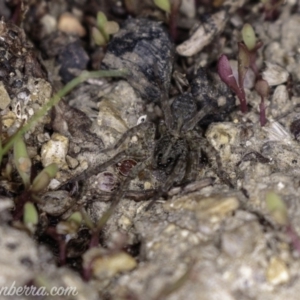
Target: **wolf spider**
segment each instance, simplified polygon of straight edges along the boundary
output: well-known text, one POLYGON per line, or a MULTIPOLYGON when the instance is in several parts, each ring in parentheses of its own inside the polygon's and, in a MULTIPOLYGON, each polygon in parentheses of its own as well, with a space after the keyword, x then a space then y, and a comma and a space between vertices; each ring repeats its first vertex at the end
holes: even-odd
POLYGON ((125 196, 139 201, 141 200, 152 199, 149 208, 157 198, 166 194, 173 186, 195 181, 198 173, 201 147, 204 143, 204 139, 199 132, 195 130, 197 123, 212 109, 208 107, 198 111, 195 102, 191 94, 187 92, 181 95, 176 97, 171 106, 169 103, 168 93, 166 89, 162 89, 162 95, 160 103, 164 118, 164 122, 157 125, 147 121, 136 126, 128 130, 113 147, 103 150, 104 153, 117 150, 124 147, 125 142, 135 136, 143 136, 138 141, 138 146, 134 145, 129 145, 125 149, 120 151, 107 161, 93 168, 88 169, 76 177, 70 180, 69 183, 87 179, 92 176, 104 171, 110 166, 116 164, 122 160, 135 158, 138 162, 130 171, 128 175, 117 190, 113 192, 111 199, 114 199, 112 206, 116 206, 119 201, 125 196), (150 168, 157 174, 159 174, 161 183, 157 189, 141 191, 128 191, 131 180, 137 177, 140 172, 146 168, 150 168))

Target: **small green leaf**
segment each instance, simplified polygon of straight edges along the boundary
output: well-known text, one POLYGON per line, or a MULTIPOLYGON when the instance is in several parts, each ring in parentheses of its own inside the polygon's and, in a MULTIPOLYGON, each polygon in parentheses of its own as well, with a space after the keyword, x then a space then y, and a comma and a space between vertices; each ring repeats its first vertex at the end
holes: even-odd
POLYGON ((119 29, 119 24, 117 22, 111 21, 109 21, 104 25, 104 29, 107 34, 112 35, 118 32, 120 28, 119 29))
POLYGON ((14 145, 14 161, 19 174, 21 177, 24 184, 25 188, 28 188, 30 184, 31 166, 31 161, 28 155, 26 145, 21 137, 20 139, 15 140, 14 145))
POLYGON ((97 25, 99 30, 104 37, 106 41, 106 44, 109 40, 109 36, 105 30, 105 26, 107 22, 107 19, 104 13, 100 11, 97 14, 97 25))
POLYGON ((80 225, 82 221, 82 217, 81 213, 77 211, 78 212, 74 212, 67 220, 67 222, 73 222, 77 224, 78 226, 80 225))
POLYGON ((242 32, 242 37, 243 41, 248 49, 250 51, 254 49, 256 45, 257 41, 256 38, 255 33, 252 26, 249 24, 247 23, 243 25, 242 32))
POLYGON ((92 30, 92 38, 96 45, 100 46, 104 46, 108 43, 107 42, 105 38, 101 32, 95 27, 93 27, 92 30))
POLYGON ((286 206, 279 195, 272 191, 271 191, 266 194, 266 206, 269 211, 276 222, 280 224, 281 225, 287 225, 288 223, 288 214, 286 206))
POLYGON ((82 220, 82 216, 80 212, 76 211, 78 212, 74 212, 66 221, 62 221, 57 224, 56 229, 57 233, 60 234, 65 235, 69 235, 69 239, 70 238, 76 235, 77 232, 81 225, 82 220))
POLYGON ((162 10, 168 13, 170 13, 171 9, 171 7, 170 0, 154 0, 155 5, 162 10))
POLYGON ((49 184, 51 180, 51 179, 55 177, 58 170, 58 166, 54 163, 52 163, 42 170, 35 178, 30 189, 33 192, 37 193, 43 191, 49 184))
POLYGON ((97 14, 97 23, 98 27, 103 28, 105 25, 107 21, 106 15, 102 12, 100 10, 97 14))
POLYGON ((24 206, 24 210, 23 221, 25 225, 30 227, 30 226, 39 224, 38 223, 38 214, 36 208, 34 204, 30 202, 27 202, 24 206))

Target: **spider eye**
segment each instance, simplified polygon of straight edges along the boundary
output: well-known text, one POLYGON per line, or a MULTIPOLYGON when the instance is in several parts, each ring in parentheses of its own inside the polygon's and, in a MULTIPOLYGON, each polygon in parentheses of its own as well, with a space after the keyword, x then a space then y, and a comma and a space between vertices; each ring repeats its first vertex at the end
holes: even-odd
POLYGON ((168 158, 167 163, 170 164, 173 160, 173 158, 168 158))

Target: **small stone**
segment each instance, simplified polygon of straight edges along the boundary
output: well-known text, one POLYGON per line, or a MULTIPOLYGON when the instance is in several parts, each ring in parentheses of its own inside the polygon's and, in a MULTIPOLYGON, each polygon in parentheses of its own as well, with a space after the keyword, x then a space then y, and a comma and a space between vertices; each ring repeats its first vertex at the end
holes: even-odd
POLYGON ((2 212, 6 210, 10 209, 14 207, 14 203, 13 203, 12 199, 11 199, 7 197, 1 196, 0 199, 1 199, 0 204, 0 212, 2 212))
POLYGON ((61 169, 67 169, 68 167, 66 161, 66 156, 67 154, 69 141, 66 137, 57 133, 54 133, 51 137, 51 138, 47 143, 43 144, 41 154, 41 160, 44 167, 52 163, 56 163, 61 169))
POLYGON ((173 43, 171 41, 167 32, 161 23, 146 19, 128 18, 122 25, 120 31, 116 33, 108 45, 105 56, 102 62, 102 66, 106 69, 116 69, 125 68, 129 70, 131 74, 127 79, 131 85, 140 95, 142 99, 153 102, 161 99, 161 89, 156 82, 161 82, 165 89, 169 90, 171 74, 173 65, 174 55, 173 43))
POLYGON ((218 222, 225 218, 229 214, 238 209, 239 205, 239 201, 235 195, 215 194, 207 197, 200 195, 196 192, 184 196, 180 196, 176 199, 169 201, 164 204, 164 209, 167 211, 181 210, 194 211, 196 214, 198 219, 207 219, 214 223, 218 222))
POLYGON ((83 258, 84 260, 84 265, 89 264, 92 260, 92 265, 93 275, 99 279, 103 279, 112 277, 120 273, 132 270, 137 266, 136 260, 125 252, 111 253, 105 253, 103 249, 97 248, 92 248, 84 254, 83 258))
POLYGON ((238 209, 239 205, 239 202, 237 198, 232 196, 227 196, 229 197, 218 195, 220 196, 215 196, 209 197, 200 201, 197 207, 197 214, 199 218, 205 218, 209 217, 212 222, 218 222, 234 211, 238 209))
POLYGON ((240 130, 235 124, 223 122, 224 123, 213 123, 209 128, 206 134, 207 139, 209 142, 219 153, 222 161, 227 161, 232 159, 232 147, 238 144, 240 137, 240 130))
POLYGON ((280 66, 279 65, 268 62, 266 62, 267 67, 263 72, 263 76, 262 74, 263 79, 267 81, 270 86, 278 85, 283 83, 286 82, 289 76, 289 74, 285 69, 280 66))
POLYGON ((93 267, 94 275, 101 278, 103 274, 107 274, 111 276, 113 276, 117 274, 122 272, 129 271, 136 267, 137 264, 135 260, 129 255, 124 252, 120 252, 122 253, 115 254, 108 257, 105 257, 99 258, 94 262, 93 267))
POLYGON ((47 14, 43 16, 40 21, 43 26, 44 30, 46 34, 49 34, 55 31, 56 29, 57 23, 56 18, 55 18, 49 14, 47 14))
POLYGON ((285 283, 289 281, 290 277, 289 272, 286 265, 284 261, 283 261, 278 257, 272 257, 267 268, 266 275, 268 282, 274 285, 277 285, 285 283))
POLYGON ((0 109, 2 109, 2 110, 6 108, 9 104, 11 100, 2 82, 0 82, 0 109))
POLYGON ((48 214, 53 216, 57 216, 61 215, 65 212, 73 205, 74 205, 74 200, 67 191, 52 191, 44 194, 38 204, 39 209, 40 209, 48 214))
POLYGON ((9 110, 5 116, 5 118, 2 118, 2 123, 5 129, 11 128, 15 123, 16 119, 16 116, 14 112, 10 111, 9 110))
POLYGON ((132 220, 127 217, 127 216, 124 215, 120 217, 118 221, 118 226, 124 230, 129 230, 132 226, 132 220))
POLYGON ((41 133, 37 135, 37 139, 40 143, 44 143, 48 141, 49 141, 50 137, 48 133, 41 133))
POLYGON ((244 256, 252 253, 254 250, 258 241, 262 238, 262 234, 261 229, 257 222, 252 221, 244 224, 240 226, 238 226, 233 230, 225 231, 221 238, 221 242, 222 248, 226 254, 233 258, 243 257, 244 256))
POLYGON ((80 37, 82 37, 86 35, 86 31, 77 18, 73 15, 69 13, 63 13, 60 17, 58 23, 58 29, 69 34, 72 34, 77 35, 80 37))
POLYGON ((186 16, 186 17, 190 18, 194 18, 196 15, 196 8, 195 1, 193 0, 184 0, 186 1, 182 1, 180 8, 180 12, 186 16))
POLYGON ((123 80, 120 80, 112 91, 104 96, 99 104, 99 113, 97 119, 96 133, 102 140, 106 148, 107 147, 111 147, 121 136, 125 132, 130 128, 136 126, 138 120, 138 116, 142 114, 144 105, 142 100, 136 93, 129 83, 123 80))
POLYGON ((85 70, 87 66, 89 59, 89 58, 86 52, 78 39, 75 41, 70 43, 63 48, 58 57, 58 62, 61 66, 59 73, 59 74, 65 83, 73 79, 75 76, 74 71, 79 72, 85 70))
POLYGON ((293 105, 291 101, 289 101, 289 97, 287 89, 285 85, 280 85, 276 87, 272 97, 271 106, 271 111, 273 118, 276 118, 286 113, 291 109, 292 105, 293 105))
POLYGON ((69 167, 69 168, 74 169, 79 165, 79 164, 78 160, 77 160, 72 157, 68 155, 66 157, 66 161, 69 167))

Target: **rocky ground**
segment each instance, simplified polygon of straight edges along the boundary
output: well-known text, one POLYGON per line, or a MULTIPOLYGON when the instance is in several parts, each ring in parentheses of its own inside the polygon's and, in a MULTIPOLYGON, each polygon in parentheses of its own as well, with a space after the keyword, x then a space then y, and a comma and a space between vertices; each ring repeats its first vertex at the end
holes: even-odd
MULTIPOLYGON (((296 0, 276 1, 249 1, 245 0, 195 1, 183 0, 181 6, 173 0, 169 17, 151 1, 61 1, 0 1, 0 109, 2 146, 38 112, 62 86, 86 70, 128 69, 129 74, 111 78, 91 78, 76 87, 23 135, 31 166, 28 187, 16 169, 16 157, 11 150, 2 157, 0 184, 0 285, 43 287, 49 292, 52 287, 76 287, 78 294, 54 297, 72 299, 138 299, 265 300, 298 299, 300 290, 300 208, 299 202, 300 182, 299 160, 300 104, 300 5, 296 0), (242 114, 237 96, 221 81, 217 71, 217 61, 223 53, 229 58, 235 77, 237 72, 238 44, 242 40, 241 31, 245 23, 251 24, 261 45, 255 56, 256 70, 248 69, 244 84, 248 108, 242 114), (34 177, 51 163, 57 163, 58 171, 46 190, 34 192, 34 177), (267 123, 261 127, 261 96, 254 83, 262 79, 268 83, 269 93, 264 99, 267 123), (38 221, 30 225, 23 214, 24 204, 34 203, 38 221), (280 210, 272 211, 266 200, 270 194, 279 199, 280 210), (99 10, 104 13, 108 20, 99 20, 99 10), (196 115, 200 116, 195 123, 190 122, 196 115)), ((18 295, 18 299, 38 298, 32 295, 18 295)), ((0 299, 13 299, 2 294, 0 299)), ((49 295, 39 299, 54 299, 49 295)))

